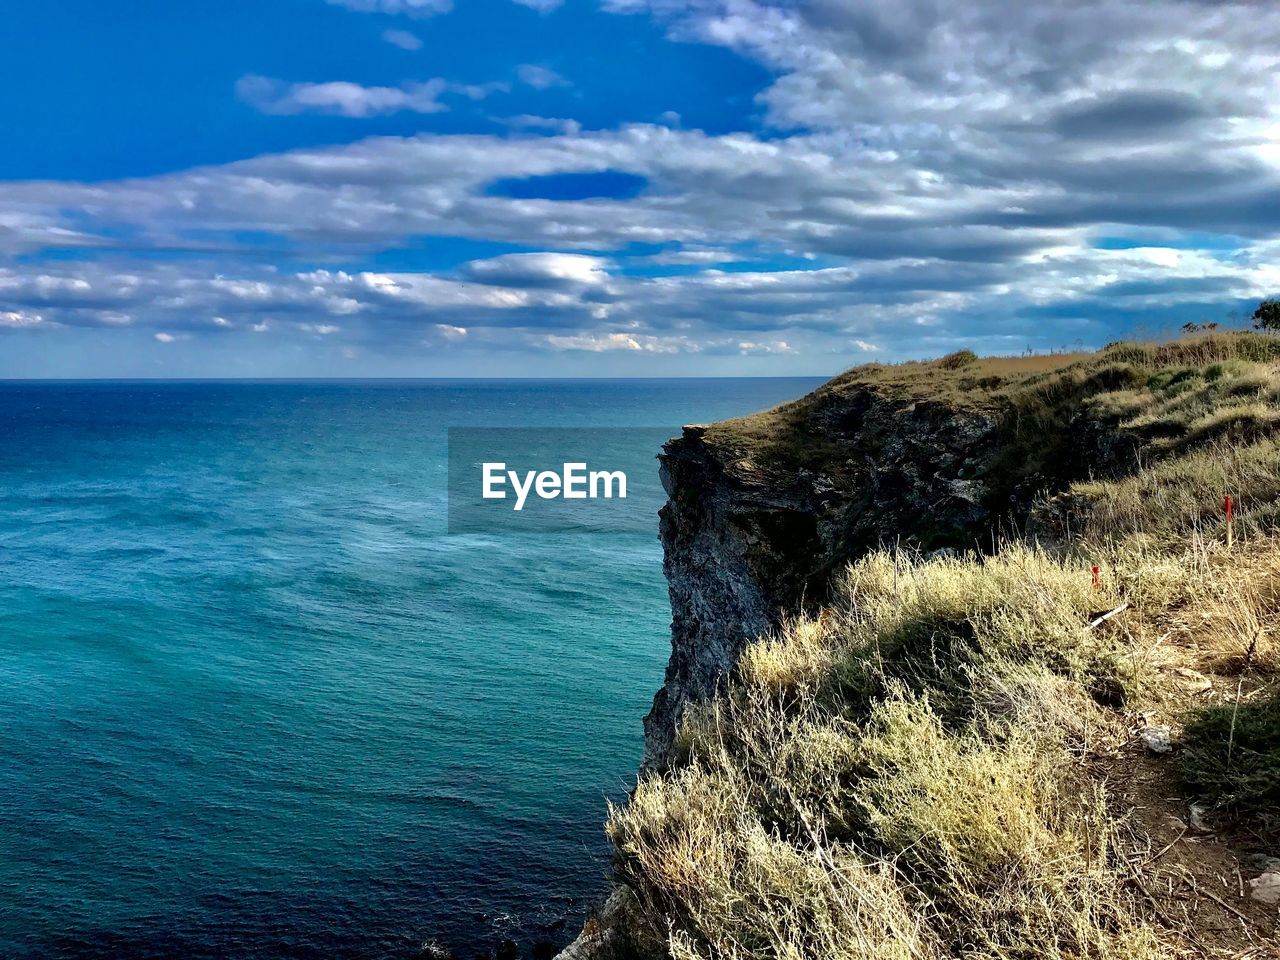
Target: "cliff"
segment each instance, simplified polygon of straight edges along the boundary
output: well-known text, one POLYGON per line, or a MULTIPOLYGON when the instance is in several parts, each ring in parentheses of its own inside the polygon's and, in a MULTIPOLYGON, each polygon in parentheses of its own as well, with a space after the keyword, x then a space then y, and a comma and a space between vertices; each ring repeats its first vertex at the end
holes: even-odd
POLYGON ((662 765, 684 704, 713 696, 733 667, 745 643, 778 628, 782 615, 823 603, 833 569, 874 545, 901 539, 939 546, 964 544, 988 524, 993 512, 979 474, 992 449, 997 421, 992 415, 880 396, 869 388, 854 391, 836 410, 829 410, 836 463, 790 470, 758 463, 702 427, 690 427, 663 448, 660 473, 670 500, 660 513, 660 532, 672 611, 672 651, 663 685, 645 722, 646 766, 662 765))
MULTIPOLYGON (((1198 936, 1160 921, 1122 873, 1098 872, 1096 850, 1122 857, 1114 825, 1130 816, 1146 843, 1165 845, 1168 822, 1189 814, 1167 798, 1218 784, 1192 811, 1222 808, 1222 838, 1236 828, 1273 837, 1267 804, 1280 804, 1268 786, 1244 804, 1206 712, 1187 700, 1188 676, 1200 698, 1252 691, 1265 728, 1279 660, 1263 626, 1244 645, 1219 623, 1280 612, 1280 591, 1268 587, 1280 562, 1272 531, 1280 509, 1280 340, 1232 333, 1155 346, 1117 344, 1095 354, 982 360, 966 352, 932 362, 857 368, 793 403, 741 420, 688 428, 664 447, 660 471, 669 499, 659 518, 672 610, 672 658, 645 724, 645 769, 629 806, 614 812, 608 829, 618 848, 618 889, 565 957, 934 957, 952 955, 948 943, 985 942, 972 956, 1156 957, 1198 936), (1249 553, 1215 552, 1223 490, 1246 490, 1249 553), (1170 748, 1183 767, 1159 764, 1133 740, 1137 727, 1177 739, 1185 721, 1188 741, 1170 748), (980 903, 987 882, 1010 885, 1009 903, 980 903), (1179 629, 1191 636, 1184 649, 1152 655, 1179 629), (1092 885, 1089 904, 1064 893, 1058 882, 1092 885), (962 831, 934 854, 931 839, 962 831)), ((1241 867, 1243 852, 1225 840, 1184 859, 1171 842, 1162 856, 1207 884, 1241 867)), ((1226 911, 1263 931, 1266 913, 1247 897, 1226 911)), ((1256 743, 1265 782, 1280 749, 1263 733, 1256 743)))
POLYGON ((1080 400, 1116 373, 1080 378, 1062 372, 1082 365, 1081 355, 983 360, 959 354, 936 363, 857 368, 792 404, 745 419, 711 426, 691 426, 663 447, 660 474, 669 499, 659 518, 672 611, 672 651, 664 682, 645 721, 645 769, 663 767, 684 705, 707 699, 723 686, 746 643, 777 630, 784 618, 824 604, 833 572, 874 547, 899 545, 927 550, 988 549, 997 530, 1013 531, 1024 524, 1037 494, 1059 489, 1085 473, 1111 472, 1134 456, 1134 445, 1117 442, 1112 423, 1080 400))

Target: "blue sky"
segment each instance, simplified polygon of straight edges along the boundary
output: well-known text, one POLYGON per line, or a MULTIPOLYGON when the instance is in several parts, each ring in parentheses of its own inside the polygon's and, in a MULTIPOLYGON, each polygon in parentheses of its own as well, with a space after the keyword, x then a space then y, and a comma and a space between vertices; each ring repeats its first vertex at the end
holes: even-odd
POLYGON ((0 376, 188 376, 635 375, 831 373, 855 363, 936 354, 964 345, 993 353, 1099 344, 1129 333, 1160 334, 1185 322, 1236 319, 1280 286, 1275 254, 1280 223, 1280 14, 1256 5, 1170 0, 1029 5, 925 0, 276 0, 203 2, 48 0, 6 7, 0 107, 8 135, 0 155, 0 376))

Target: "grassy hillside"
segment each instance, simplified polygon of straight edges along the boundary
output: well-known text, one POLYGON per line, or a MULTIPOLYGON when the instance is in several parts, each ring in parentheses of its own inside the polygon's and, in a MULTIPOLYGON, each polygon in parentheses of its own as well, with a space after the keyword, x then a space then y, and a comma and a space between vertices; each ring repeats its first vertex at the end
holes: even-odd
POLYGON ((726 699, 691 711, 680 732, 680 764, 645 780, 609 820, 623 905, 614 921, 637 956, 859 960, 866 958, 1116 958, 1277 956, 1276 908, 1248 896, 1260 853, 1280 857, 1280 648, 1274 631, 1280 604, 1280 338, 1223 334, 1156 346, 1117 344, 1087 356, 982 360, 961 353, 935 362, 854 369, 801 402, 710 429, 710 438, 772 467, 834 468, 813 412, 825 392, 875 387, 927 402, 986 405, 1008 424, 1009 472, 1052 476, 1056 444, 1081 415, 1132 442, 1134 467, 1120 475, 1076 483, 1041 502, 1033 528, 1054 533, 1042 543, 1012 538, 987 556, 877 551, 855 561, 837 580, 825 609, 751 645, 726 699), (1222 497, 1231 494, 1237 506, 1232 546, 1227 546, 1222 497))
POLYGON ((985 411, 1001 419, 1007 456, 993 485, 1001 493, 1029 477, 1042 476, 1048 486, 1081 464, 1062 460, 1072 427, 1084 417, 1114 431, 1121 440, 1157 444, 1163 454, 1221 438, 1235 441, 1266 434, 1273 426, 1280 390, 1275 364, 1280 361, 1280 337, 1243 333, 1215 333, 1159 344, 1117 342, 1098 352, 1039 356, 979 358, 965 350, 933 361, 857 367, 841 375, 802 399, 751 416, 712 425, 705 438, 766 470, 839 470, 843 452, 834 445, 823 412, 848 396, 867 390, 906 401, 985 411))

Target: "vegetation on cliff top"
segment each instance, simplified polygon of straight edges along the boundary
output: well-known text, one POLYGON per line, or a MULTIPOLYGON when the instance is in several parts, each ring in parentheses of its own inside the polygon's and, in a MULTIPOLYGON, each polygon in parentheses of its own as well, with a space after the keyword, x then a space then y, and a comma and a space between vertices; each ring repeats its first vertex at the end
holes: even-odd
POLYGON ((1002 493, 1024 478, 1043 473, 1051 483, 1061 451, 1058 442, 1085 411, 1136 439, 1158 436, 1168 448, 1212 439, 1262 433, 1273 425, 1265 408, 1275 411, 1280 383, 1273 366, 1280 361, 1280 337, 1246 332, 1212 332, 1161 344, 1118 342, 1092 353, 979 358, 964 350, 933 361, 865 365, 848 371, 801 399, 741 419, 715 424, 706 431, 704 441, 727 452, 726 460, 743 459, 766 471, 840 470, 841 449, 823 414, 849 397, 868 391, 909 404, 930 404, 985 413, 998 420, 1008 457, 1000 467, 1010 475, 996 478, 993 487, 1002 493))
POLYGON ((869 385, 947 403, 988 404, 1002 416, 1053 418, 1083 407, 1135 442, 1143 463, 1121 476, 1075 483, 1039 508, 1061 532, 1051 547, 1014 539, 986 557, 876 550, 848 566, 823 610, 749 646, 725 699, 690 710, 679 734, 679 760, 669 772, 647 776, 608 822, 626 907, 617 922, 632 953, 653 957, 806 960, 890 958, 1131 958, 1276 955, 1276 908, 1245 896, 1243 853, 1280 852, 1280 649, 1272 627, 1280 607, 1280 447, 1280 339, 1223 333, 1159 346, 1117 344, 1090 356, 988 360, 957 354, 940 362, 853 370, 802 402, 708 431, 714 442, 742 442, 754 432, 794 433, 826 392, 869 385), (1228 493, 1237 509, 1229 548, 1222 507, 1228 493))

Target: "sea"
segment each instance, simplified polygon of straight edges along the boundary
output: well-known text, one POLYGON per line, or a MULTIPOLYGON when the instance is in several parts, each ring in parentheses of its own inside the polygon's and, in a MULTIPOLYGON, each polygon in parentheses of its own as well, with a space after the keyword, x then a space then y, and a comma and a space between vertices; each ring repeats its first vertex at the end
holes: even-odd
POLYGON ((512 940, 524 953, 565 943, 608 887, 609 847, 602 830, 607 801, 622 801, 633 786, 642 746, 641 720, 663 678, 670 620, 654 501, 639 498, 627 524, 523 530, 499 518, 461 532, 450 528, 450 430, 602 430, 632 448, 649 490, 656 490, 657 431, 745 414, 807 393, 819 379, 658 379, 652 380, 503 380, 0 382, 0 958, 416 958, 427 941, 449 946, 466 959, 512 940))

